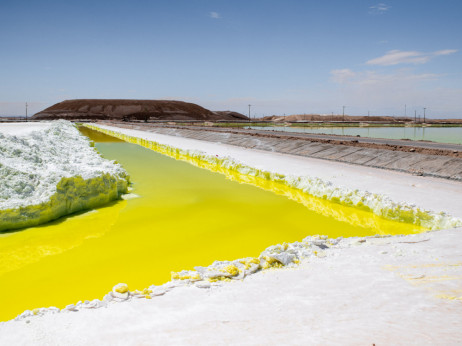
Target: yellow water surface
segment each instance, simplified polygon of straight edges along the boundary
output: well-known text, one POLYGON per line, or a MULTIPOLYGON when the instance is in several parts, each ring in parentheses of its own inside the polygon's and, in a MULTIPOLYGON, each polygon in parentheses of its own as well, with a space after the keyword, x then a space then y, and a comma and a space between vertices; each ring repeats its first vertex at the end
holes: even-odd
POLYGON ((142 289, 152 284, 162 284, 170 279, 170 272, 211 264, 215 260, 230 260, 257 255, 269 245, 300 240, 309 235, 322 234, 332 237, 364 236, 378 234, 405 234, 424 231, 423 227, 386 220, 370 213, 308 196, 294 189, 263 179, 244 176, 231 172, 215 173, 163 155, 134 144, 126 143, 86 128, 85 133, 96 141, 96 148, 105 158, 117 160, 130 174, 134 192, 139 198, 117 201, 105 207, 71 216, 41 226, 8 233, 0 233, 0 321, 9 320, 27 309, 52 306, 62 307, 80 300, 101 299, 116 283, 125 282, 132 289, 142 289))

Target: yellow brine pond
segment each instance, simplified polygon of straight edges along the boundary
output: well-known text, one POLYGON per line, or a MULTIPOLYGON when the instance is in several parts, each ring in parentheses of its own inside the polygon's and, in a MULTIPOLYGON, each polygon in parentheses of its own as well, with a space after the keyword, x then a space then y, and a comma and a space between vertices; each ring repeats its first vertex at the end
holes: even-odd
POLYGON ((96 142, 95 146, 104 158, 118 161, 130 173, 135 198, 118 201, 104 207, 62 218, 44 225, 0 234, 0 321, 10 320, 27 309, 54 306, 61 308, 81 300, 101 299, 117 283, 126 282, 132 290, 145 288, 152 284, 162 284, 170 280, 171 272, 209 265, 216 260, 229 260, 258 255, 267 247, 278 243, 300 241, 308 235, 324 234, 332 238, 381 234, 407 234, 425 231, 423 227, 386 220, 368 212, 308 196, 294 189, 258 178, 212 172, 130 143, 84 128, 82 132, 96 142))

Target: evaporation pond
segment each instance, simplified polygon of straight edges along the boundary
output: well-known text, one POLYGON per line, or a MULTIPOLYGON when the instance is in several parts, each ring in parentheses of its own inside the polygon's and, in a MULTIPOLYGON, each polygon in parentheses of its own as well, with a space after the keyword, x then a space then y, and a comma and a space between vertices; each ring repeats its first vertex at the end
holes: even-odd
POLYGON ((384 220, 367 212, 312 198, 283 186, 269 186, 246 179, 247 183, 243 183, 234 175, 233 181, 222 174, 199 168, 187 162, 179 161, 134 144, 126 143, 90 130, 84 130, 96 143, 96 148, 106 158, 119 161, 129 173, 133 184, 133 193, 140 197, 116 202, 102 208, 63 218, 48 224, 13 232, 0 233, 0 321, 10 319, 27 309, 52 306, 62 307, 80 300, 100 299, 119 282, 126 282, 132 290, 145 288, 152 284, 160 284, 170 281, 170 272, 210 265, 215 260, 229 260, 258 255, 268 246, 284 242, 300 241, 308 235, 323 234, 333 237, 363 236, 381 233, 396 234, 419 232, 424 230, 416 226, 384 220))
POLYGON ((276 131, 302 133, 327 134, 340 135, 357 136, 373 138, 399 139, 422 140, 444 143, 462 144, 462 126, 452 127, 369 127, 371 126, 363 127, 292 127, 278 126, 262 127, 254 126, 248 128, 259 130, 276 131))

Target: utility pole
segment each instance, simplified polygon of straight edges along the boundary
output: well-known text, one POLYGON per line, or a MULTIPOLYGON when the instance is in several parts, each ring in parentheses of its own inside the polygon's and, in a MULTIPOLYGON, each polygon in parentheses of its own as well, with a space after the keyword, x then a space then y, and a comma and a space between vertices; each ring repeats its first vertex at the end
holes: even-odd
POLYGON ((426 122, 426 118, 425 120, 426 114, 426 109, 428 109, 424 107, 423 109, 424 111, 424 123, 426 122))
POLYGON ((28 105, 26 101, 25 105, 26 113, 26 123, 28 120, 28 105))
POLYGON ((248 105, 249 109, 249 122, 251 119, 251 105, 250 104, 248 105))
POLYGON ((345 106, 341 106, 343 107, 342 115, 343 119, 344 122, 345 120, 345 106))
POLYGON ((407 114, 407 104, 405 104, 404 111, 404 115, 406 118, 407 114))
POLYGON ((415 112, 415 123, 417 123, 417 122, 416 109, 415 112))

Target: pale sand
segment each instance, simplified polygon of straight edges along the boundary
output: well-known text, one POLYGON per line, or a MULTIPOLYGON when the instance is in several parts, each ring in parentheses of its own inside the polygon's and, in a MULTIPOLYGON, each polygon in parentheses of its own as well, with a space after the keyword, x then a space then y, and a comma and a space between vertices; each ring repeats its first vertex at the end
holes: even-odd
MULTIPOLYGON (((462 338, 461 299, 452 299, 462 297, 462 229, 454 229, 403 237, 371 238, 360 244, 354 239, 344 240, 345 247, 325 251, 326 257, 309 259, 297 268, 267 271, 211 289, 181 287, 149 300, 142 299, 111 305, 107 308, 57 314, 0 324, 0 345, 24 344, 45 345, 72 344, 79 345, 224 344, 389 344, 457 344, 462 338)), ((145 138, 185 149, 200 149, 211 154, 231 156, 252 166, 282 173, 317 176, 343 186, 387 194, 395 200, 411 202, 428 209, 445 211, 462 218, 462 183, 408 175, 369 168, 244 149, 199 141, 120 129, 130 135, 140 134, 145 138)))

